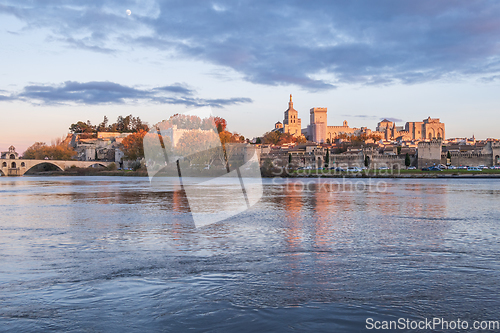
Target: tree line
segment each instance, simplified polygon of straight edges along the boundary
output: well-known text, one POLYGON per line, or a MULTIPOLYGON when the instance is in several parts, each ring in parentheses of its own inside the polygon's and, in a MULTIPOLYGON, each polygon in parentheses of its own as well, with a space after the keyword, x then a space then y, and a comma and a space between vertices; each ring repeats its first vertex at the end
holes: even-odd
POLYGON ((97 125, 93 125, 88 119, 86 122, 80 121, 72 124, 69 128, 70 132, 74 134, 79 134, 81 138, 86 138, 95 137, 98 132, 108 132, 131 133, 142 131, 148 131, 149 127, 147 123, 143 122, 139 117, 135 117, 131 115, 126 116, 118 116, 116 122, 110 124, 107 116, 105 116, 102 122, 97 125))

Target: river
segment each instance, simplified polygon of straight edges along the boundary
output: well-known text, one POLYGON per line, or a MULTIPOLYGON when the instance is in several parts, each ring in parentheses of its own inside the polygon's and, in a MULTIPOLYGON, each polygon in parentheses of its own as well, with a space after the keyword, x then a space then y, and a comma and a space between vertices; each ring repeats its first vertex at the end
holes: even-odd
POLYGON ((147 178, 116 177, 0 177, 0 331, 11 332, 63 331, 68 332, 234 332, 275 331, 358 332, 366 329, 367 320, 392 321, 404 318, 419 320, 438 317, 448 320, 499 320, 500 294, 500 179, 378 179, 369 184, 365 180, 336 184, 339 180, 264 179, 263 198, 247 211, 224 221, 195 228, 185 195, 170 188, 152 187, 147 178))

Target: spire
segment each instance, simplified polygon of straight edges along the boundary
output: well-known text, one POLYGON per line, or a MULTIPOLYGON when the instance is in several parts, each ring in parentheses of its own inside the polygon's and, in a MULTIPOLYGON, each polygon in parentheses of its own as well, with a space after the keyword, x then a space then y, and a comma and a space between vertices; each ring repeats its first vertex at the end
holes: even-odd
POLYGON ((290 96, 289 109, 293 109, 292 94, 290 94, 290 96))
POLYGON ((290 94, 290 102, 292 102, 292 94, 290 94))

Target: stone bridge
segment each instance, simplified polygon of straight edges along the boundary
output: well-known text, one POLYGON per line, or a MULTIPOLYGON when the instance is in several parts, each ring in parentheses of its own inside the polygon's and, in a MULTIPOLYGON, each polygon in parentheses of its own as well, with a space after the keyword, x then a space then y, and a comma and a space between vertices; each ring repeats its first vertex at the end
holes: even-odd
POLYGON ((42 164, 50 164, 56 166, 59 170, 63 171, 68 169, 72 167, 85 168, 95 166, 99 166, 106 167, 111 164, 115 164, 115 162, 91 161, 76 161, 72 160, 68 161, 58 160, 40 160, 18 159, 0 159, 0 176, 20 176, 24 175, 27 171, 36 166, 42 164))
POLYGON ((8 151, 0 153, 0 176, 21 176, 34 167, 43 164, 51 164, 58 168, 59 170, 64 171, 72 167, 85 168, 96 166, 101 166, 106 167, 116 162, 106 162, 93 160, 89 161, 61 160, 51 160, 45 159, 41 160, 27 159, 20 159, 19 155, 16 151, 14 146, 10 146, 8 151))

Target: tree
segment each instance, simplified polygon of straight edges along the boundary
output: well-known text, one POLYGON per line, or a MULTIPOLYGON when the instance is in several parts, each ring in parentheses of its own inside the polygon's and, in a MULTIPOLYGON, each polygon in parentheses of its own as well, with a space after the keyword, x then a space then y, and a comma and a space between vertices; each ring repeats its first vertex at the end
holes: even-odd
POLYGON ((364 164, 366 168, 367 167, 368 168, 370 164, 370 157, 367 155, 366 155, 364 160, 364 164))
POLYGON ((192 131, 188 131, 183 134, 179 140, 175 148, 175 154, 181 156, 188 158, 191 164, 196 164, 204 166, 211 166, 216 159, 221 159, 222 164, 225 164, 225 153, 221 146, 221 140, 217 134, 214 131, 204 132, 194 130, 192 131))
POLYGON ((288 163, 291 164, 292 162, 292 154, 289 153, 288 163))
POLYGON ((400 155, 401 153, 401 146, 398 146, 397 149, 397 155, 400 155))
POLYGON ((262 143, 262 139, 259 137, 257 137, 256 140, 256 144, 261 144, 262 143))
POLYGON ((144 149, 143 142, 144 138, 148 131, 141 130, 131 134, 124 138, 122 142, 124 155, 128 160, 137 160, 144 157, 144 149))
POLYGON ((35 142, 33 145, 27 148, 23 155, 23 159, 45 159, 46 155, 47 149, 46 143, 42 142, 35 142))
POLYGON ((213 120, 217 129, 218 133, 225 131, 227 126, 227 121, 223 118, 219 117, 215 117, 213 120))
POLYGON ((137 132, 141 130, 148 131, 149 131, 149 126, 145 123, 143 123, 141 119, 138 117, 132 117, 132 115, 130 115, 130 130, 133 132, 137 132))
POLYGON ((281 133, 277 131, 271 131, 273 132, 269 132, 265 133, 262 139, 264 144, 274 144, 274 145, 278 144, 279 141, 281 136, 281 133))
POLYGON ((302 135, 296 138, 296 143, 305 143, 307 142, 306 138, 302 135))
POLYGON ((103 120, 99 126, 97 127, 97 131, 99 132, 103 132, 107 131, 108 125, 108 120, 107 116, 104 116, 103 120))
POLYGON ((325 168, 328 168, 329 167, 329 163, 330 157, 329 150, 327 147, 325 158, 325 168))
POLYGON ((411 165, 411 161, 410 158, 409 153, 406 153, 405 158, 405 166, 408 167, 411 165))
POLYGON ((82 133, 88 134, 92 134, 96 132, 96 128, 92 125, 90 121, 85 122, 79 121, 77 123, 71 124, 69 128, 70 132, 74 133, 75 134, 84 134, 82 133))
POLYGON ((44 159, 55 160, 72 160, 77 154, 74 149, 62 140, 57 138, 54 143, 49 146, 42 142, 36 142, 25 151, 23 155, 23 159, 36 159, 40 160, 44 159))
POLYGON ((278 131, 271 131, 273 132, 268 132, 264 135, 263 140, 264 143, 267 144, 281 145, 287 143, 292 143, 297 141, 297 137, 296 139, 292 134, 288 133, 282 133, 278 131))
POLYGON ((166 162, 172 162, 172 156, 173 150, 171 142, 170 137, 166 136, 163 136, 160 141, 157 133, 155 131, 154 133, 148 132, 143 139, 143 143, 145 151, 144 153, 148 167, 153 167, 158 165, 162 168, 166 162))
POLYGON ((451 154, 449 150, 447 153, 447 159, 451 159, 451 154))

